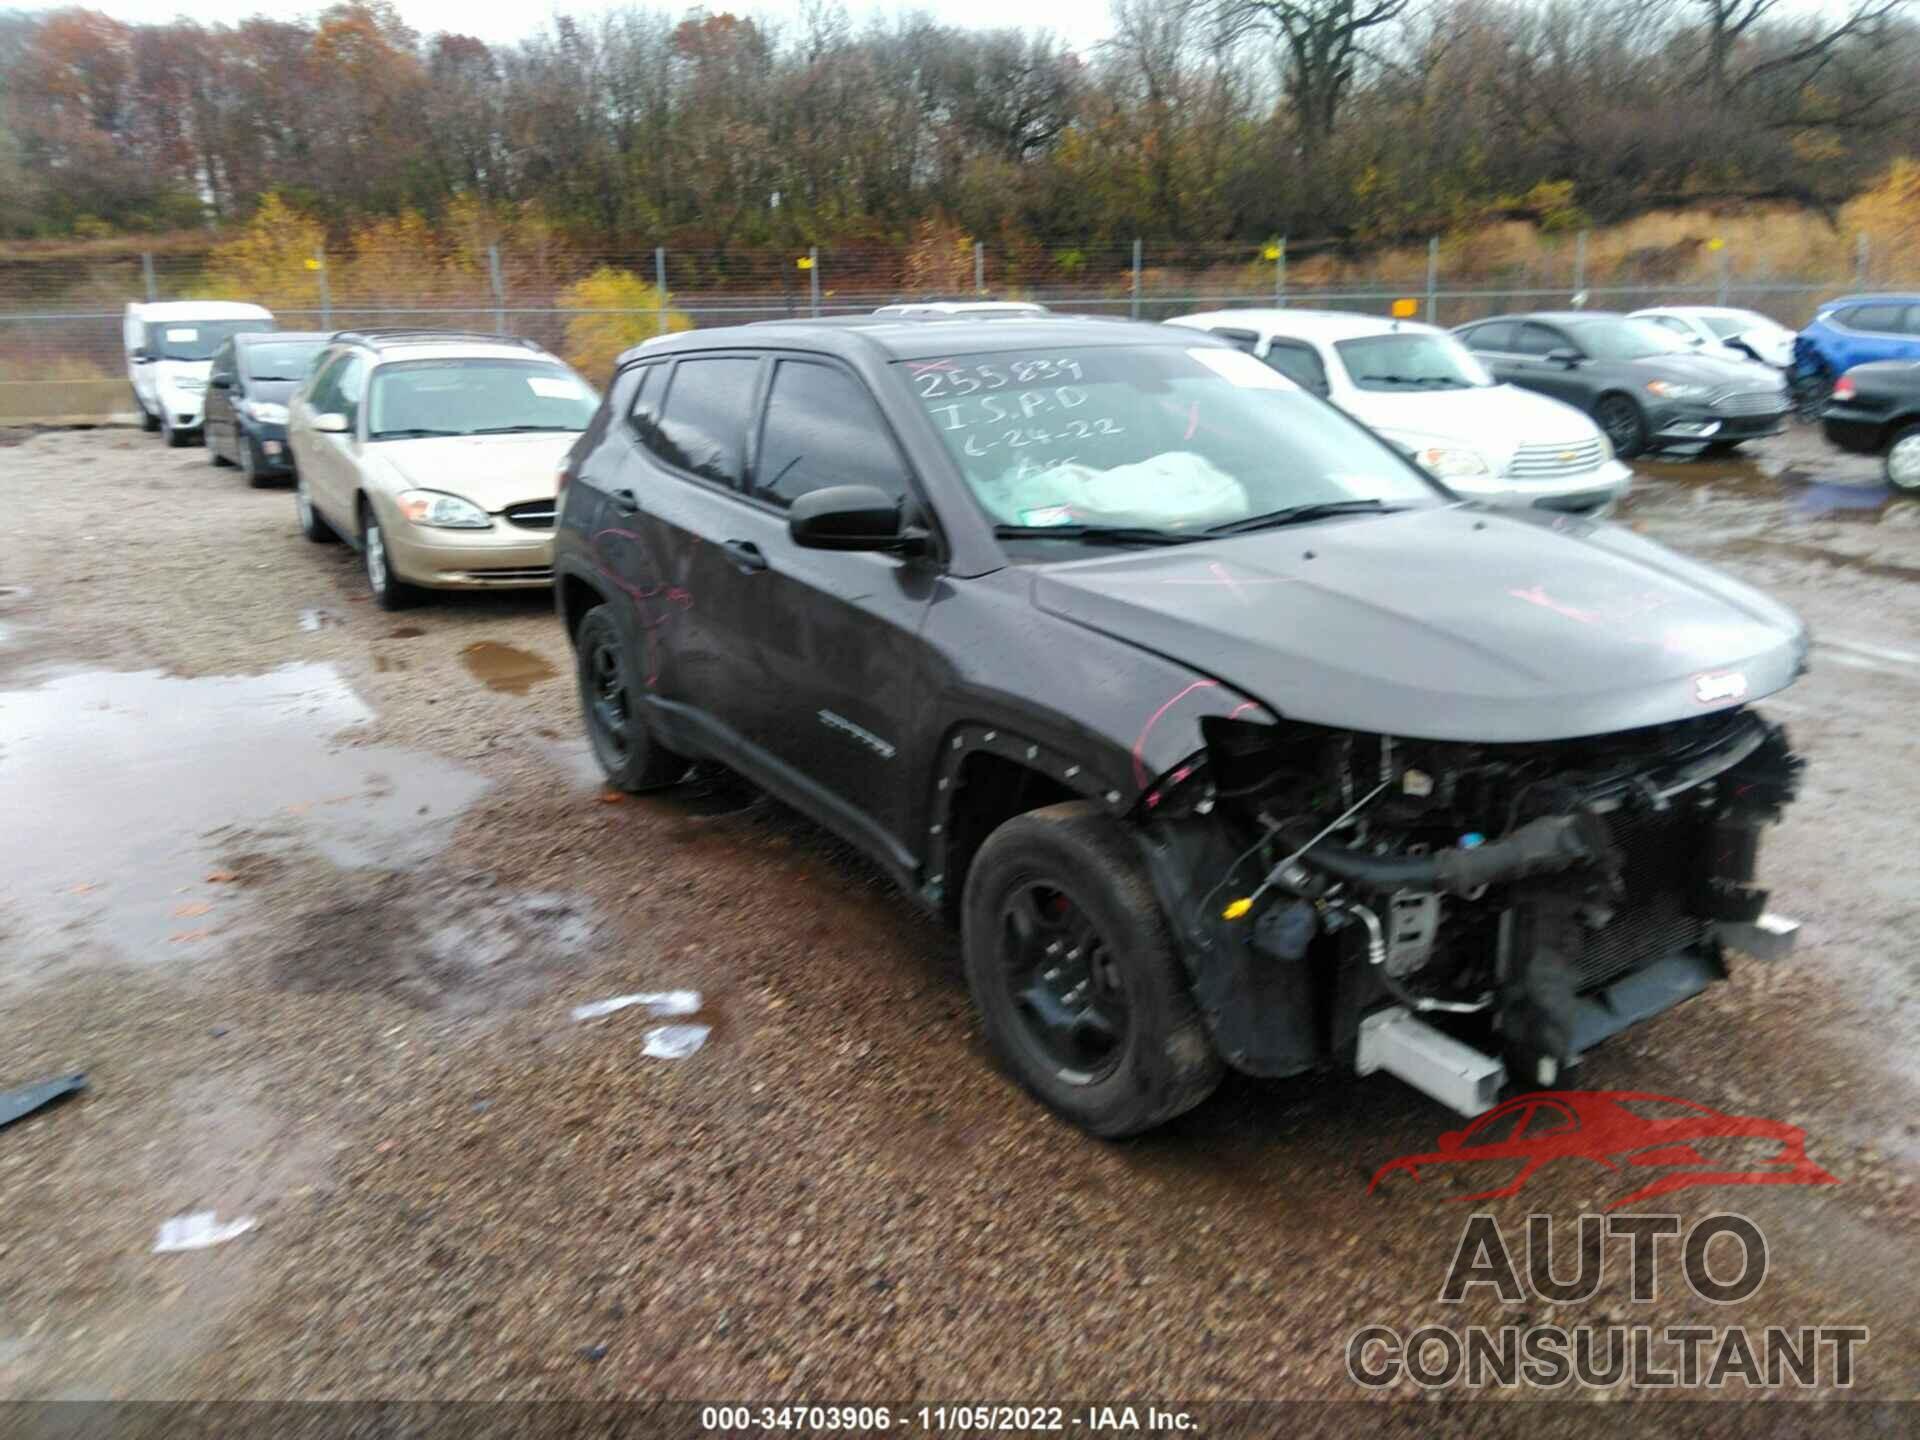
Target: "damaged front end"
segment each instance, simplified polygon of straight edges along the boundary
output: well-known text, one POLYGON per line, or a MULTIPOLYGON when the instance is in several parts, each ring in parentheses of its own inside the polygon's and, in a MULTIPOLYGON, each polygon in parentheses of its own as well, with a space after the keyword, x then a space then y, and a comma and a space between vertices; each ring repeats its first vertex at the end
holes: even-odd
POLYGON ((1212 718, 1200 722, 1204 749, 1148 794, 1145 839, 1163 904, 1181 932, 1197 998, 1227 1061, 1251 1074, 1282 1075, 1340 1062, 1395 1073, 1467 1115, 1486 1109, 1505 1080, 1547 1087, 1594 1045, 1724 979, 1723 941, 1777 952, 1780 927, 1764 914, 1766 894, 1753 886, 1760 832, 1793 798, 1801 766, 1780 727, 1741 707, 1620 734, 1536 743, 1479 744, 1398 739, 1295 723, 1212 718))

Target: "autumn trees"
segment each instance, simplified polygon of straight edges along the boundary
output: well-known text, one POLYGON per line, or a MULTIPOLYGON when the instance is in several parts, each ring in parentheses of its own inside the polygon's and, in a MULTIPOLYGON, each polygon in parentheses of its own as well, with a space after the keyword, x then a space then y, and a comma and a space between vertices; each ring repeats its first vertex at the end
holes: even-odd
POLYGON ((1106 41, 1074 50, 1040 29, 974 31, 906 12, 857 24, 826 0, 779 29, 725 12, 604 9, 534 25, 516 45, 413 32, 387 0, 349 0, 307 18, 129 25, 83 9, 0 16, 0 235, 67 235, 239 222, 272 193, 335 232, 412 209, 441 221, 455 203, 559 226, 580 242, 610 249, 904 242, 929 218, 1001 246, 1057 252, 1130 240, 1230 241, 1417 233, 1524 206, 1541 185, 1570 186, 1574 203, 1598 220, 1689 197, 1775 192, 1832 207, 1920 142, 1920 44, 1907 0, 1843 0, 1817 7, 1776 0, 1115 0, 1106 41))

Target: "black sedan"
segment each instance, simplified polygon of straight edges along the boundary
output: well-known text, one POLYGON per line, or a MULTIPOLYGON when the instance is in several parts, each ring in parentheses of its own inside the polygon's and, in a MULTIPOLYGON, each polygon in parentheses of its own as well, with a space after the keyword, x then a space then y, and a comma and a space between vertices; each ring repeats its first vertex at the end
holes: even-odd
POLYGON ((286 443, 287 401, 307 375, 312 363, 325 348, 331 335, 324 332, 241 333, 227 340, 215 353, 210 370, 204 415, 204 437, 210 465, 235 464, 254 487, 291 473, 292 459, 286 443))
POLYGON ((1823 431, 1830 442, 1851 452, 1884 456, 1885 477, 1891 486, 1908 493, 1920 493, 1920 362, 1903 360, 1866 363, 1849 369, 1836 381, 1822 415, 1823 431))
POLYGON ((1626 459, 1650 448, 1703 445, 1711 449, 1730 449, 1743 441, 1780 432, 1792 402, 1781 376, 1758 364, 1697 354, 1655 324, 1605 312, 1570 311, 1499 317, 1458 327, 1455 332, 1501 380, 1565 401, 1590 414, 1607 434, 1617 455, 1626 459))

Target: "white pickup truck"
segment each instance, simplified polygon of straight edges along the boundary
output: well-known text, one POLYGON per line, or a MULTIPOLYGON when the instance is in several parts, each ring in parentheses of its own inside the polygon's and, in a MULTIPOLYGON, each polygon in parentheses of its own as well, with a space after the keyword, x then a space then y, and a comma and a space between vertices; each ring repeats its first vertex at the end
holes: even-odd
POLYGON ((200 432, 203 420, 204 394, 214 352, 235 333, 271 331, 277 327, 272 312, 257 305, 223 301, 129 302, 124 317, 124 341, 129 379, 145 431, 163 433, 169 446, 184 446, 200 432))

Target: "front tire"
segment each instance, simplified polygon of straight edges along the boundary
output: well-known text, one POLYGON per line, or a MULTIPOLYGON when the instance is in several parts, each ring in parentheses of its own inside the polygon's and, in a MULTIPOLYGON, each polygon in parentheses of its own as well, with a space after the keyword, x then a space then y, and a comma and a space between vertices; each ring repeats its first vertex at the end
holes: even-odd
POLYGON ((204 442, 209 466, 215 468, 223 467, 229 463, 221 453, 210 432, 203 432, 205 436, 204 442))
POLYGON ((1603 397, 1594 408, 1593 417, 1608 437, 1617 458, 1627 460, 1640 455, 1646 447, 1647 437, 1645 420, 1639 406, 1628 396, 1615 394, 1603 397))
POLYGON ((382 529, 370 505, 363 501, 361 508, 361 543, 363 567, 376 604, 384 611, 396 611, 406 608, 415 602, 418 594, 413 587, 400 579, 394 572, 382 529))
POLYGON ((184 448, 187 443, 187 436, 175 427, 163 414, 160 423, 160 428, 167 448, 184 448))
POLYGON ((591 609, 581 620, 574 639, 577 677, 583 716, 595 756, 611 786, 632 794, 673 785, 687 772, 689 762, 660 745, 649 731, 640 702, 641 696, 612 606, 602 604, 591 609))
POLYGON ((263 474, 254 457, 254 448, 252 442, 243 438, 237 444, 238 463, 242 477, 250 488, 265 488, 268 483, 267 477, 263 474))
POLYGON ((1909 424, 1896 433, 1889 444, 1884 461, 1884 472, 1887 483, 1895 489, 1910 495, 1920 494, 1920 424, 1909 424))
POLYGON ((1218 1085, 1224 1069, 1204 1026, 1142 860, 1121 827, 1088 801, 1053 805, 1009 820, 985 839, 969 869, 961 913, 967 979, 990 1044, 1014 1077, 1035 1096, 1074 1123, 1100 1137, 1119 1138, 1148 1131, 1203 1102, 1218 1085))
POLYGON ((144 401, 136 390, 135 395, 136 406, 141 418, 141 428, 144 433, 152 434, 158 432, 161 427, 160 418, 148 409, 144 401))

